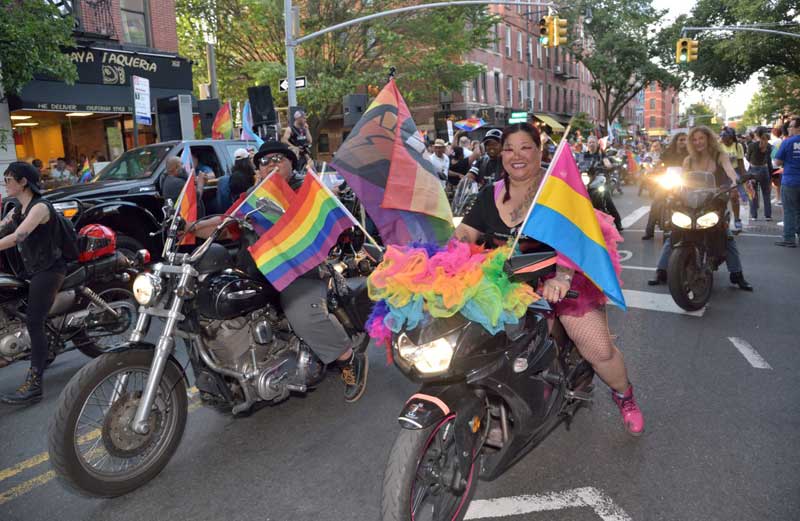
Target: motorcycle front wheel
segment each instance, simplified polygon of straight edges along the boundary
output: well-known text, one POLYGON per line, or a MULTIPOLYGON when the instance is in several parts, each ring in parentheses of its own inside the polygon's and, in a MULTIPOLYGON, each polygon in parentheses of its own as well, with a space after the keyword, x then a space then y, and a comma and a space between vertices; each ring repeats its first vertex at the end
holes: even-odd
POLYGON ((188 412, 188 401, 185 381, 179 368, 171 362, 166 365, 149 418, 150 429, 148 435, 140 435, 131 430, 131 424, 147 380, 153 355, 153 351, 134 350, 116 353, 107 353, 93 360, 74 375, 59 397, 58 407, 50 425, 48 439, 50 460, 59 478, 66 486, 82 495, 98 497, 114 497, 126 494, 149 482, 164 468, 177 449, 185 428, 188 412))
POLYGON ((382 521, 460 521, 464 519, 477 485, 476 462, 471 465, 464 489, 457 491, 452 488, 453 476, 458 470, 454 429, 455 415, 450 415, 431 427, 420 430, 401 430, 390 453, 384 477, 382 500, 382 521))
POLYGON ((667 278, 668 285, 671 296, 678 306, 688 311, 696 311, 705 306, 710 299, 713 286, 713 272, 705 266, 699 266, 696 257, 697 253, 694 248, 674 248, 669 259, 667 278))

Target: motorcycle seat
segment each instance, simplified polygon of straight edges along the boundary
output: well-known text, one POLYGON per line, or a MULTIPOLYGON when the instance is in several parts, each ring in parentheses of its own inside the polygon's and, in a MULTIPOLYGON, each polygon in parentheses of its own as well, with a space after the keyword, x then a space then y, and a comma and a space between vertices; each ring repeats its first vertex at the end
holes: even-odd
POLYGON ((27 283, 23 280, 17 277, 12 274, 0 272, 0 288, 11 288, 15 289, 20 288, 27 286, 27 283))

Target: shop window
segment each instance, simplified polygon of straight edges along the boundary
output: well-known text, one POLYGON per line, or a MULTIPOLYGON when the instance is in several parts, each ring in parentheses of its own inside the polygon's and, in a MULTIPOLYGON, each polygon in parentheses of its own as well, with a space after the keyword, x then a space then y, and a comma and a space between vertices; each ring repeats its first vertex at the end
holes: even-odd
POLYGON ((654 116, 650 116, 649 120, 649 124, 650 128, 654 128, 656 125, 656 117, 654 116))
POLYGON ((317 153, 330 153, 330 145, 329 136, 327 133, 323 133, 318 136, 317 147, 317 153))
POLYGON ((150 46, 148 11, 147 0, 120 0, 120 7, 123 38, 123 42, 144 46, 150 46))

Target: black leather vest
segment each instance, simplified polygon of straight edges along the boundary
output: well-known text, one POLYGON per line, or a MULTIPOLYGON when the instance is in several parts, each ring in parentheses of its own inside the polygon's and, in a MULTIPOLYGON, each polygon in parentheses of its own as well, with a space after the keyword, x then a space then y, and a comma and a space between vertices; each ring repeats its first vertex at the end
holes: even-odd
POLYGON ((23 222, 32 207, 36 204, 43 203, 49 208, 50 218, 46 223, 38 225, 25 240, 17 244, 17 248, 21 256, 26 274, 31 276, 37 273, 54 269, 59 270, 65 269, 62 257, 60 232, 56 212, 50 203, 41 198, 35 198, 29 205, 25 213, 20 216, 20 208, 16 209, 14 222, 17 227, 23 222))

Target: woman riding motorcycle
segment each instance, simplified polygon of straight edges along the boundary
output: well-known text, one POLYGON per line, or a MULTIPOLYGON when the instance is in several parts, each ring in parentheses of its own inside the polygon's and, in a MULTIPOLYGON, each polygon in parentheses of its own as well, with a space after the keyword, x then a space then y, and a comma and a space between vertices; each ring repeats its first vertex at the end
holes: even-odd
MULTIPOLYGON (((645 430, 643 416, 634 398, 622 354, 614 345, 608 329, 604 295, 580 272, 559 264, 556 276, 545 281, 541 294, 544 298, 553 303, 555 312, 569 336, 575 343, 581 355, 593 366, 595 371, 612 390, 612 397, 620 410, 625 427, 630 434, 638 436, 645 430), (570 288, 578 290, 580 295, 578 299, 563 300, 570 288)), ((474 206, 455 231, 455 236, 461 240, 477 244, 484 235, 511 238, 524 220, 544 174, 541 164, 541 142, 539 130, 525 123, 512 125, 503 131, 501 158, 503 163, 502 179, 482 190, 474 206)), ((614 244, 622 239, 611 224, 609 216, 600 224, 605 233, 614 244)))
MULTIPOLYGON (((673 136, 672 140, 667 148, 661 156, 661 162, 659 166, 663 168, 682 166, 684 160, 688 154, 687 143, 687 134, 684 132, 678 132, 673 136)), ((664 202, 663 197, 656 185, 656 190, 649 190, 653 196, 653 201, 649 214, 644 237, 643 235, 642 240, 651 240, 654 236, 656 219, 662 215, 664 202)))

